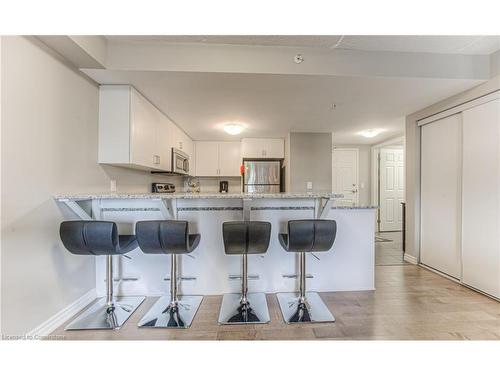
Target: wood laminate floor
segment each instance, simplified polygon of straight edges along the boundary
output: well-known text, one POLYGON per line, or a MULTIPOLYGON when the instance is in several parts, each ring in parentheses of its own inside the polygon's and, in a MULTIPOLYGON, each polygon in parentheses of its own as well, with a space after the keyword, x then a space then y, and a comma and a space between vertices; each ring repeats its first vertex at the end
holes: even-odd
POLYGON ((320 293, 322 297, 336 318, 336 323, 316 324, 286 325, 283 321, 275 294, 266 295, 272 321, 266 325, 220 326, 217 322, 222 296, 205 296, 191 328, 182 330, 143 328, 139 329, 136 324, 157 298, 148 298, 138 309, 119 331, 63 331, 66 323, 52 333, 65 339, 88 340, 301 340, 326 339, 355 340, 384 340, 389 339, 412 340, 462 340, 466 339, 479 340, 500 340, 500 303, 418 266, 410 265, 376 266, 376 291, 320 293))
POLYGON ((402 232, 376 232, 375 253, 375 265, 398 265, 409 264, 403 260, 404 253, 403 252, 402 236, 402 232))

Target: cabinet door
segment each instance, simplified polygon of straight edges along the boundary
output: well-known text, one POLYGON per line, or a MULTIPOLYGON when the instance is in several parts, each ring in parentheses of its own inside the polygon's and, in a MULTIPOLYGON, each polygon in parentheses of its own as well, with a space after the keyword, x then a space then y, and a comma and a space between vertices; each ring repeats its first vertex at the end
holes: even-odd
POLYGON ((219 176, 218 153, 218 142, 195 142, 195 162, 196 176, 219 176))
POLYGON ((219 171, 221 176, 240 176, 240 166, 242 161, 241 156, 241 146, 240 142, 219 142, 219 171))
POLYGON ((459 279, 461 274, 460 233, 461 200, 460 191, 461 159, 460 144, 461 114, 457 114, 423 126, 421 130, 421 262, 426 265, 453 277, 459 279))
POLYGON ((159 158, 159 167, 161 170, 170 171, 171 169, 171 160, 172 156, 171 149, 172 149, 174 125, 162 114, 160 112, 160 117, 158 126, 157 131, 157 147, 159 158))
POLYGON ((463 208, 462 223, 462 255, 463 269, 462 282, 500 299, 500 98, 470 109, 463 112, 463 167, 462 204, 463 208))
POLYGON ((262 141, 264 154, 263 157, 268 158, 284 158, 284 140, 282 139, 263 139, 262 141))
POLYGON ((140 94, 132 88, 131 93, 131 131, 130 154, 130 162, 135 165, 147 168, 153 168, 157 169, 159 166, 158 154, 156 149, 157 125, 158 118, 154 110, 155 108, 140 94))
POLYGON ((263 151, 264 151, 262 141, 262 139, 251 138, 247 138, 242 140, 241 145, 241 154, 243 158, 264 158, 263 151))
POLYGON ((183 149, 182 149, 185 153, 189 155, 190 159, 192 159, 194 154, 194 146, 193 142, 189 136, 183 132, 182 133, 182 145, 183 149))

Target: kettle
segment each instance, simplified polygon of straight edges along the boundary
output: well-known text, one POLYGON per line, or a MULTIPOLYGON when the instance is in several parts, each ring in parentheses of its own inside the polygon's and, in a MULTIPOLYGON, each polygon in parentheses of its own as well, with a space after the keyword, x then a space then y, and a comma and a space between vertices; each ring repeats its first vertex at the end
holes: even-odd
POLYGON ((228 181, 220 181, 219 184, 219 192, 222 193, 228 193, 228 188, 229 186, 228 181))

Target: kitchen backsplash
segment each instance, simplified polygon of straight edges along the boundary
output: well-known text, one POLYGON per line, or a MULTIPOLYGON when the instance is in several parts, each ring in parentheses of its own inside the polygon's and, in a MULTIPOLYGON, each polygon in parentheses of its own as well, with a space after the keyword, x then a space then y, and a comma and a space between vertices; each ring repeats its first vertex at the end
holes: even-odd
MULTIPOLYGON (((200 184, 200 192, 219 192, 219 181, 228 181, 229 185, 229 193, 238 193, 242 191, 241 181, 241 177, 196 177, 200 184)), ((188 189, 187 183, 187 179, 185 179, 184 184, 184 190, 188 189)))
MULTIPOLYGON (((187 178, 180 176, 176 176, 148 173, 150 172, 129 169, 118 167, 103 165, 102 168, 110 181, 115 181, 116 187, 116 191, 123 192, 151 192, 151 182, 168 182, 173 183, 176 187, 176 191, 181 192, 188 191, 187 178)), ((193 177, 200 182, 200 192, 219 192, 219 181, 229 181, 229 193, 238 193, 242 191, 241 181, 241 177, 193 177)), ((91 183, 88 188, 92 190, 91 183)))

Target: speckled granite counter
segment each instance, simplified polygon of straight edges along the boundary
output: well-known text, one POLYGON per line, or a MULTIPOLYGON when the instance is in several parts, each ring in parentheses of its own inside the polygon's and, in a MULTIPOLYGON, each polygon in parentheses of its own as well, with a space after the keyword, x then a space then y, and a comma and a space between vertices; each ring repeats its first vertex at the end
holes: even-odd
POLYGON ((70 199, 74 200, 95 199, 176 199, 300 199, 307 198, 311 199, 320 198, 328 199, 333 198, 342 198, 343 194, 323 193, 265 193, 261 194, 257 193, 185 193, 181 192, 171 193, 120 193, 81 193, 61 194, 53 196, 56 199, 70 199))

